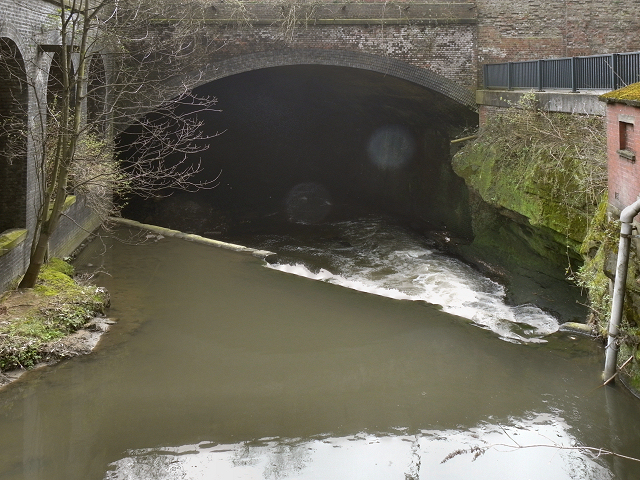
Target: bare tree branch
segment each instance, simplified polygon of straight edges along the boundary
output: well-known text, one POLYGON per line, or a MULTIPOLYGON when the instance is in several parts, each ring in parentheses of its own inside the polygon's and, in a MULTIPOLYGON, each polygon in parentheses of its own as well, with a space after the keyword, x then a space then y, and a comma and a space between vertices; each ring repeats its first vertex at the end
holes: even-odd
POLYGON ((39 92, 39 86, 31 83, 25 72, 40 69, 42 65, 22 65, 16 61, 17 50, 3 40, 0 67, 3 77, 15 83, 14 115, 0 118, 0 151, 8 162, 26 158, 28 141, 38 149, 36 175, 40 188, 37 207, 38 216, 29 266, 20 287, 33 287, 41 265, 46 259, 49 238, 57 228, 67 194, 81 194, 92 210, 104 220, 117 213, 119 204, 112 199, 124 200, 132 194, 147 197, 166 194, 169 189, 195 190, 214 187, 218 178, 195 178, 204 169, 200 160, 192 160, 193 156, 208 149, 211 136, 204 135, 198 114, 215 110, 216 98, 193 95, 191 90, 200 76, 178 82, 172 81, 184 71, 197 71, 203 67, 203 53, 208 46, 204 29, 204 1, 174 2, 167 0, 72 0, 61 3, 57 12, 46 26, 52 36, 59 39, 61 45, 50 53, 51 67, 43 73, 49 77, 46 99, 39 92), (24 81, 40 108, 33 128, 27 128, 27 103, 21 96, 24 81), (114 149, 114 136, 128 128, 126 152, 114 149))

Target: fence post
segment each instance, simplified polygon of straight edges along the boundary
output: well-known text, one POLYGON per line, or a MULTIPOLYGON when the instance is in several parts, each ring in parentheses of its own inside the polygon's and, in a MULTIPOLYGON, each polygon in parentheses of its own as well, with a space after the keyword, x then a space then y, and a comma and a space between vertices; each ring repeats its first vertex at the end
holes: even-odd
POLYGON ((619 62, 618 60, 619 54, 613 53, 615 54, 611 54, 611 90, 616 90, 619 85, 619 62))
POLYGON ((571 57, 571 80, 572 92, 575 93, 578 91, 577 64, 578 58, 576 57, 571 57))
POLYGON ((508 90, 512 90, 512 66, 513 62, 508 62, 508 66, 507 83, 507 88, 508 90))
POLYGON ((538 91, 542 92, 543 90, 543 66, 544 60, 541 59, 537 61, 537 75, 538 91))

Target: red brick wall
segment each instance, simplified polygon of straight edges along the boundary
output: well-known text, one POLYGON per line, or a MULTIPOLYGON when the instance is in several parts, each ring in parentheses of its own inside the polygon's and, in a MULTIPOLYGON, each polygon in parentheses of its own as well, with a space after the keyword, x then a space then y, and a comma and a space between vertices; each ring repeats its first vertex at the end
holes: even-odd
POLYGON ((511 0, 476 0, 478 19, 478 47, 477 58, 478 64, 526 60, 636 51, 640 49, 640 18, 637 0, 583 0, 579 1, 563 0, 511 0))
POLYGON ((624 157, 617 152, 620 148, 621 134, 620 120, 633 120, 625 123, 636 123, 631 127, 627 126, 626 130, 628 135, 626 149, 638 155, 640 154, 640 108, 630 106, 623 104, 608 104, 607 109, 607 127, 608 173, 609 201, 610 205, 620 210, 636 201, 640 191, 640 168, 638 164, 639 158, 634 161, 624 157))

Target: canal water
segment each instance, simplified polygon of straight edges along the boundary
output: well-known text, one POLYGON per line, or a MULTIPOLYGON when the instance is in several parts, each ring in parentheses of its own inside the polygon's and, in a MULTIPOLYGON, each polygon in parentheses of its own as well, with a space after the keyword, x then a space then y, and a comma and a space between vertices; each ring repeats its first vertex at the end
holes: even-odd
POLYGON ((99 272, 94 280, 107 287, 113 297, 110 312, 118 321, 93 354, 36 370, 0 391, 0 479, 92 480, 157 479, 543 479, 640 479, 640 464, 583 448, 601 448, 640 458, 640 402, 622 388, 599 388, 603 349, 591 339, 557 331, 557 319, 531 305, 508 306, 501 287, 408 233, 369 220, 342 224, 337 234, 316 233, 315 237, 334 246, 324 255, 309 242, 265 236, 257 240, 280 250, 279 260, 272 265, 248 255, 146 233, 117 231, 122 240, 106 237, 93 241, 76 260, 78 271, 99 272))

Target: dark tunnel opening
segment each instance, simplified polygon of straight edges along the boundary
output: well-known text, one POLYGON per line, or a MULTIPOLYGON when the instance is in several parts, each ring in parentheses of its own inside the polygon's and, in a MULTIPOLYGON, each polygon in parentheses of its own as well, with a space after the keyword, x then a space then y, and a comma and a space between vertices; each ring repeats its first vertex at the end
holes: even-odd
POLYGON ((319 66, 288 66, 262 69, 224 78, 199 87, 195 94, 216 96, 220 110, 200 113, 207 134, 223 133, 209 141, 210 149, 193 157, 194 162, 201 160, 204 167, 197 180, 217 179, 217 187, 192 193, 177 192, 160 200, 131 199, 122 215, 141 221, 214 237, 222 237, 240 224, 319 223, 370 213, 378 213, 396 216, 424 230, 446 230, 463 237, 471 235, 465 185, 450 169, 450 140, 477 126, 477 114, 443 95, 407 81, 373 72, 343 67, 319 66))

